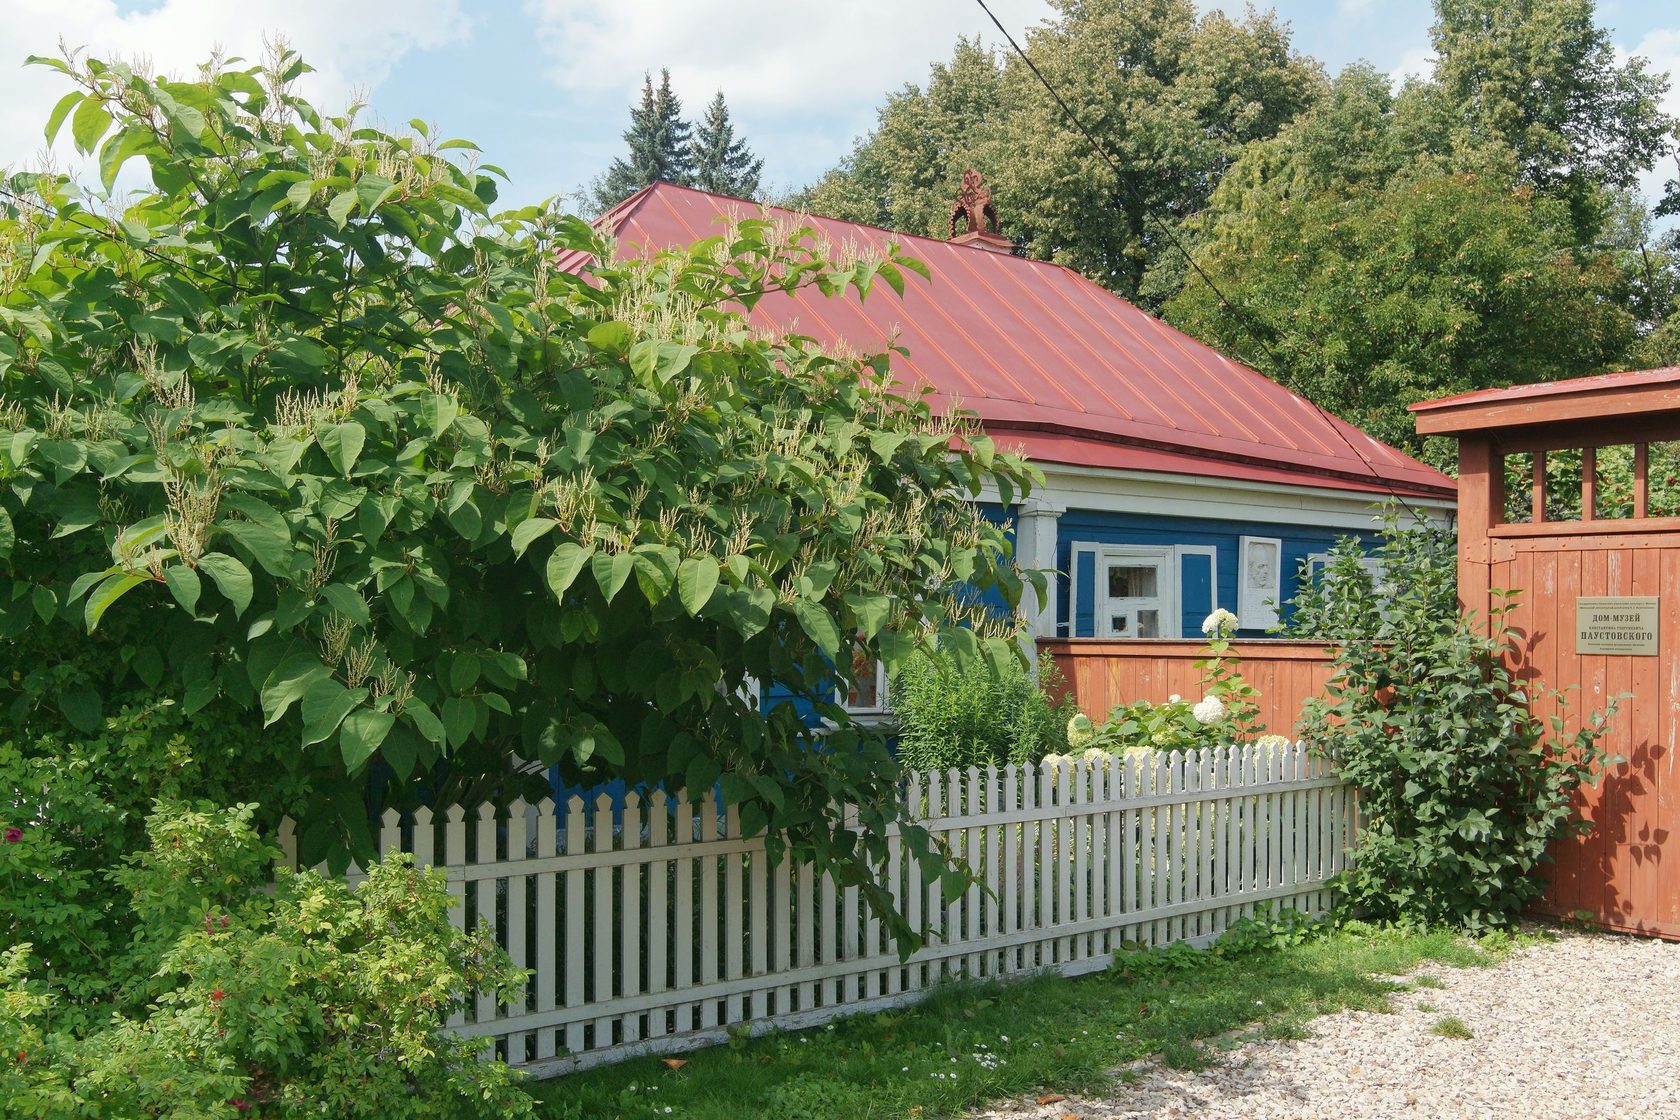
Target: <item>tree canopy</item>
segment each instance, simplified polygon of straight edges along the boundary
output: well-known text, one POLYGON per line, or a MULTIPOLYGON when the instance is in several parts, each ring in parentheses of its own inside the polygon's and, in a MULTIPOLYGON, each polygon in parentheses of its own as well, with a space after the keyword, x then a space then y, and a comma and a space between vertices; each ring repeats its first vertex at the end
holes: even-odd
POLYGON ((743 140, 737 134, 721 89, 709 104, 704 117, 697 128, 693 144, 694 170, 692 184, 700 190, 751 199, 758 194, 764 160, 754 156, 743 140))
POLYGON ((74 83, 49 122, 96 156, 107 191, 126 160, 144 161, 154 185, 121 202, 89 196, 62 175, 18 174, 0 196, 0 619, 5 730, 25 743, 57 728, 94 730, 130 701, 209 715, 244 740, 225 792, 299 819, 304 859, 369 854, 368 802, 544 793, 540 767, 724 794, 744 821, 866 890, 899 806, 893 757, 834 703, 860 653, 896 665, 918 647, 1017 658, 1016 645, 950 589, 964 584, 1019 596, 1006 538, 970 500, 991 486, 1009 499, 1030 485, 1030 471, 965 422, 891 391, 890 355, 847 357, 748 328, 742 313, 768 292, 803 287, 889 300, 920 268, 902 255, 844 260, 807 229, 747 220, 691 248, 624 264, 586 222, 543 207, 492 213, 499 173, 463 141, 387 132, 316 111, 290 89, 305 64, 288 54, 257 68, 208 67, 197 81, 162 81, 126 65, 42 59, 74 83), (793 698, 762 712, 746 686, 775 681, 793 698), (799 704, 829 718, 826 736, 806 724, 799 704))
POLYGON ((1680 182, 1670 182, 1663 200, 1640 200, 1632 189, 1641 176, 1677 153, 1676 121, 1660 108, 1669 81, 1641 59, 1619 57, 1590 0, 1437 0, 1433 72, 1400 84, 1363 62, 1326 81, 1317 62, 1294 51, 1288 26, 1271 13, 1199 14, 1189 0, 1066 0, 1028 39, 1026 51, 1098 143, 1081 134, 1023 61, 964 39, 925 82, 888 95, 875 128, 837 166, 795 198, 816 212, 941 238, 963 169, 979 168, 992 190, 1005 228, 1028 255, 1065 263, 1385 439, 1449 467, 1444 451, 1418 442, 1404 407, 1414 400, 1455 391, 1680 360, 1675 295, 1680 288, 1680 254, 1652 218, 1680 211, 1680 182))
POLYGON ((641 105, 631 109, 631 126, 623 135, 629 151, 612 162, 607 171, 590 185, 587 201, 595 212, 603 212, 644 187, 661 181, 750 199, 758 194, 763 165, 737 132, 721 90, 715 94, 697 128, 682 116, 682 104, 671 87, 669 70, 663 70, 657 91, 649 75, 645 77, 641 105))

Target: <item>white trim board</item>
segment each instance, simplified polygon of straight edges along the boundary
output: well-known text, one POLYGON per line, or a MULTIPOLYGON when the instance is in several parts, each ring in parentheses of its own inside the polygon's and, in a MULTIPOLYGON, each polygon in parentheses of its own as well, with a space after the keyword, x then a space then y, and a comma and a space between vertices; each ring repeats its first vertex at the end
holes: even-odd
MULTIPOLYGON (((1045 477, 1045 485, 1031 496, 1056 511, 1082 510, 1319 527, 1361 532, 1378 530, 1376 515, 1385 497, 1377 493, 1153 472, 1129 471, 1036 462, 1045 477)), ((1448 525, 1456 515, 1456 502, 1408 497, 1406 503, 1440 525, 1448 525)), ((980 499, 998 503, 999 494, 988 485, 980 499)))

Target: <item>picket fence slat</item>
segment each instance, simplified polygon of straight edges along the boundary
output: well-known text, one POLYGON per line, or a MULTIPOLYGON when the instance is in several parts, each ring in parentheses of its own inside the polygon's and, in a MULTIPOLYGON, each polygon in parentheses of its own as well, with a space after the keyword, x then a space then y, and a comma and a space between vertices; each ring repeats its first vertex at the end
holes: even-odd
MULTIPOLYGON (((1005 977, 1053 968, 1071 976, 1096 970, 1122 945, 1211 941, 1260 906, 1274 904, 1313 913, 1332 905, 1331 881, 1351 860, 1357 802, 1351 790, 1303 745, 1243 745, 1183 753, 1049 760, 1039 765, 910 774, 904 786, 906 813, 973 871, 970 884, 948 896, 938 876, 926 876, 898 827, 888 828, 882 884, 905 921, 926 933, 925 944, 906 960, 859 892, 788 856, 772 863, 764 836, 743 839, 737 813, 710 791, 696 802, 659 792, 553 803, 419 809, 408 819, 390 811, 377 823, 380 853, 403 851, 446 874, 456 926, 483 922, 531 981, 508 1005, 476 992, 448 1026, 539 1077, 649 1053, 672 1053, 721 1040, 729 1030, 808 1027, 844 1014, 905 1004, 947 976, 1005 977)), ((284 862, 296 865, 297 836, 287 821, 278 834, 284 862)))

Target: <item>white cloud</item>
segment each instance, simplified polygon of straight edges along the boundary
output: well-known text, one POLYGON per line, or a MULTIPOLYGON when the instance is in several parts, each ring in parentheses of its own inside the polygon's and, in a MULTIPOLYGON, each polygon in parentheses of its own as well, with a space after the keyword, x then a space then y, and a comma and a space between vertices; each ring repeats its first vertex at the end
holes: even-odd
MULTIPOLYGON (((854 0, 848 3, 790 5, 780 0, 714 0, 704 3, 669 0, 525 0, 540 43, 553 64, 548 75, 561 89, 580 92, 619 91, 627 102, 638 97, 644 74, 668 68, 679 96, 698 106, 721 88, 733 109, 762 119, 816 113, 850 117, 879 103, 883 91, 924 79, 931 61, 948 59, 956 35, 981 33, 989 41, 1002 41, 979 7, 964 0, 936 4, 911 0, 854 0)), ((991 8, 1024 46, 1023 31, 1051 14, 1046 0, 989 0, 991 8)))
MULTIPOLYGON (((147 59, 156 72, 189 78, 215 47, 256 62, 262 57, 264 37, 283 36, 318 72, 303 79, 303 92, 325 108, 339 109, 355 92, 370 91, 386 78, 395 62, 410 51, 441 46, 470 34, 470 23, 459 0, 199 0, 166 0, 143 10, 122 12, 113 0, 3 0, 4 50, 0 55, 0 168, 30 163, 44 147, 42 128, 53 104, 71 88, 63 77, 45 68, 22 66, 26 54, 56 54, 59 40, 103 58, 147 59)), ((62 167, 69 148, 62 136, 57 152, 62 167)))
POLYGON ((1411 77, 1427 77, 1433 72, 1435 60, 1432 46, 1421 46, 1406 51, 1397 65, 1387 73, 1388 79, 1391 86, 1397 90, 1411 77))

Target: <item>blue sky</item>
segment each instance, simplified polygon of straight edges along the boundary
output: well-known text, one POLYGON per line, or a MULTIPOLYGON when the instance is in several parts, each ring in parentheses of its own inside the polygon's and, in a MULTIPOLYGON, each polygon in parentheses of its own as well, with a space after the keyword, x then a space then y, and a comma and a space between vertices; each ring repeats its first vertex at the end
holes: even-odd
MULTIPOLYGON (((218 43, 231 53, 255 55, 265 35, 283 34, 320 68, 308 92, 325 105, 337 105, 357 91, 368 98, 372 114, 387 124, 423 117, 449 135, 470 138, 511 175, 503 199, 520 203, 576 190, 615 156, 644 72, 668 65, 685 106, 694 113, 721 87, 746 137, 765 160, 765 177, 773 190, 803 185, 833 164, 870 125, 885 91, 924 78, 930 62, 948 57, 957 34, 993 33, 973 0, 496 0, 126 0, 0 0, 6 58, 0 58, 0 168, 33 162, 41 148, 40 125, 64 87, 48 72, 20 67, 24 54, 51 52, 59 39, 103 54, 144 55, 161 71, 185 74, 218 43)), ((1419 0, 1279 0, 1275 8, 1292 24, 1297 48, 1324 61, 1332 72, 1360 58, 1394 74, 1427 69, 1430 4, 1419 0)), ((1645 55, 1680 77, 1680 8, 1668 0, 1616 0, 1600 5, 1600 18, 1621 50, 1645 55)), ((992 0, 993 9, 1016 31, 1035 25, 1050 12, 1044 0, 992 0)), ((1680 113, 1680 94, 1670 93, 1669 109, 1680 113)))

